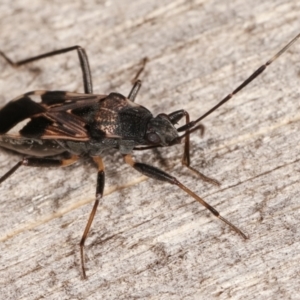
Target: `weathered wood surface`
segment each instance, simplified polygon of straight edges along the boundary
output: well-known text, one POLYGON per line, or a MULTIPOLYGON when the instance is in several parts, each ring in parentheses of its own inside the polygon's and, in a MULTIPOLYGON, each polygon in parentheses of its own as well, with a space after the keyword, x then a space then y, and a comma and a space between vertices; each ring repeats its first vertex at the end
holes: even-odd
MULTIPOLYGON (((87 243, 87 281, 82 281, 78 245, 94 200, 96 171, 90 162, 83 162, 65 169, 47 169, 21 168, 0 187, 0 272, 1 299, 261 299, 298 299, 300 291, 300 235, 299 231, 300 215, 299 161, 300 157, 300 101, 299 97, 300 47, 299 41, 264 74, 235 98, 204 121, 206 131, 203 139, 196 132, 192 138, 193 167, 222 182, 221 188, 205 183, 180 165, 181 146, 135 154, 136 158, 167 170, 196 192, 250 236, 249 240, 245 241, 188 196, 174 187, 144 178, 124 164, 118 153, 106 156, 106 194, 100 206, 87 243)), ((0 6, 0 48, 13 59, 21 59, 51 50, 77 44, 87 49, 93 74, 95 93, 115 91, 127 94, 131 86, 130 80, 138 69, 140 60, 147 55, 149 62, 142 76, 143 86, 137 101, 157 114, 184 108, 195 118, 210 108, 299 32, 300 2, 291 0, 177 1, 54 1, 2 0, 0 6)), ((39 89, 83 91, 77 56, 73 53, 35 63, 16 70, 0 60, 0 100, 2 104, 27 91, 39 89)), ((1 173, 5 172, 19 160, 20 156, 0 150, 1 173)))

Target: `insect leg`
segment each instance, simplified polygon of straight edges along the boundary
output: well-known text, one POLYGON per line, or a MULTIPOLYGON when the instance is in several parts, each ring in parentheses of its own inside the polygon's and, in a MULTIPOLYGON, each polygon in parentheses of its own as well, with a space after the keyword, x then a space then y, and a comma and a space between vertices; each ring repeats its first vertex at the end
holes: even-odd
POLYGON ((137 95, 141 87, 141 81, 139 80, 137 80, 134 84, 127 98, 133 102, 134 102, 137 95))
MULTIPOLYGON (((190 135, 191 134, 187 133, 184 138, 185 138, 184 151, 182 159, 182 164, 198 175, 202 180, 219 186, 220 184, 217 180, 208 177, 203 174, 194 168, 190 166, 190 135)), ((176 124, 179 120, 185 116, 186 120, 186 124, 190 122, 190 120, 188 112, 184 110, 178 110, 168 115, 169 118, 172 124, 176 124)), ((193 129, 198 130, 199 128, 201 132, 201 136, 203 136, 205 128, 204 125, 200 124, 198 126, 193 129)))
POLYGON ((146 57, 142 60, 142 64, 141 68, 140 68, 132 81, 133 85, 134 84, 127 98, 134 102, 137 95, 141 87, 141 80, 138 79, 140 75, 143 71, 148 60, 148 58, 146 57))
POLYGON ((243 232, 227 220, 221 216, 219 212, 205 201, 193 192, 180 182, 174 177, 159 169, 155 167, 142 163, 135 162, 129 154, 124 156, 125 162, 141 173, 151 178, 169 183, 177 186, 196 200, 202 205, 206 208, 214 215, 231 227, 234 231, 241 235, 244 239, 248 238, 243 232))
POLYGON ((83 274, 83 278, 86 279, 85 265, 84 261, 84 245, 86 240, 96 212, 99 202, 103 195, 103 193, 105 182, 105 178, 104 165, 101 158, 99 157, 93 157, 94 162, 97 164, 98 168, 97 182, 96 193, 96 199, 93 208, 91 212, 80 243, 80 250, 82 269, 83 274))
POLYGON ((67 159, 59 159, 47 158, 27 157, 20 161, 12 168, 5 174, 0 178, 0 184, 4 181, 14 173, 18 168, 22 166, 39 167, 49 167, 66 166, 70 165, 77 161, 79 157, 76 155, 74 155, 67 159))
POLYGON ((148 62, 148 58, 146 57, 144 58, 143 58, 141 62, 141 66, 140 68, 133 79, 132 78, 132 83, 135 83, 139 78, 139 77, 144 70, 145 68, 146 63, 148 62))
POLYGON ((77 51, 80 63, 80 65, 82 72, 84 88, 84 92, 87 94, 92 94, 93 92, 92 80, 90 68, 87 55, 84 49, 84 48, 81 47, 77 45, 70 47, 61 49, 49 52, 39 55, 35 56, 15 62, 14 62, 1 51, 0 52, 0 56, 2 56, 11 66, 16 67, 38 60, 49 57, 69 52, 75 50, 77 51))

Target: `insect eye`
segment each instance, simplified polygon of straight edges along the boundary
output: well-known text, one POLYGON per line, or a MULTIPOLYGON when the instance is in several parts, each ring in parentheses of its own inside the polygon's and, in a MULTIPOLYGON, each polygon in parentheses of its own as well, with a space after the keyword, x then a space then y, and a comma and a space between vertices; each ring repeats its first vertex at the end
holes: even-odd
POLYGON ((156 144, 161 142, 161 139, 160 138, 156 133, 152 132, 150 133, 148 133, 147 136, 147 140, 152 143, 156 144))

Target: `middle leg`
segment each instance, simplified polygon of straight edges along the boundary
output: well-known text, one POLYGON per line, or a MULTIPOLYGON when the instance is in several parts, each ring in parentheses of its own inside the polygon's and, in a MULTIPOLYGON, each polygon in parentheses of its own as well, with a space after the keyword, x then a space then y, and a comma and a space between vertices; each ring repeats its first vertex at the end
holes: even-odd
MULTIPOLYGON (((204 181, 208 182, 212 184, 220 186, 220 182, 215 179, 206 176, 191 166, 190 165, 191 162, 190 157, 190 134, 185 135, 184 151, 182 159, 182 164, 195 173, 204 181)), ((190 122, 190 120, 188 112, 184 110, 178 110, 168 115, 172 124, 175 124, 181 119, 185 116, 186 120, 186 124, 190 122)), ((205 129, 203 125, 199 124, 198 126, 193 129, 198 130, 202 131, 201 132, 201 136, 203 136, 204 132, 204 128, 205 129)))
POLYGON ((82 269, 83 277, 85 280, 87 278, 85 269, 84 250, 84 246, 93 221, 97 210, 98 205, 100 200, 103 196, 104 187, 105 183, 105 178, 104 165, 102 160, 101 157, 96 156, 92 158, 96 164, 98 168, 97 181, 96 193, 96 197, 94 205, 90 214, 90 215, 80 242, 80 252, 82 269))

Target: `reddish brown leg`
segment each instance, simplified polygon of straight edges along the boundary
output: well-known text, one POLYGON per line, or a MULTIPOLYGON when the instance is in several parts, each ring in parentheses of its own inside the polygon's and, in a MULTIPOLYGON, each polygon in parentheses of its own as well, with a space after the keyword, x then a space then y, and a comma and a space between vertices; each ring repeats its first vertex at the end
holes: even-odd
POLYGON ((86 240, 93 221, 94 217, 96 213, 99 202, 103 195, 103 193, 105 182, 105 178, 104 165, 101 158, 99 157, 93 157, 94 162, 97 164, 98 168, 97 182, 96 193, 96 199, 93 208, 91 212, 86 226, 80 243, 80 250, 82 269, 83 274, 83 278, 86 279, 85 265, 84 254, 84 245, 86 240))
POLYGON ((146 63, 148 62, 148 58, 146 57, 144 58, 143 58, 141 62, 141 66, 140 68, 133 79, 132 78, 132 83, 135 83, 139 78, 142 72, 144 71, 146 63))
POLYGON ((137 95, 141 87, 141 80, 138 79, 140 75, 143 71, 148 60, 149 59, 145 58, 142 61, 142 66, 140 68, 132 81, 133 85, 134 84, 127 98, 134 102, 137 95))

